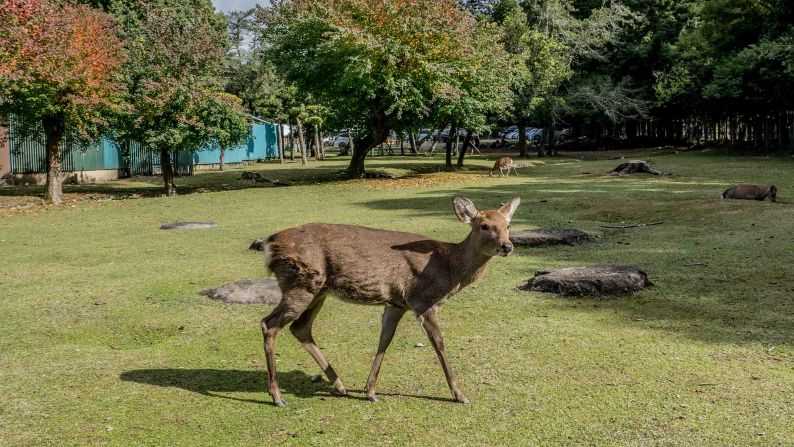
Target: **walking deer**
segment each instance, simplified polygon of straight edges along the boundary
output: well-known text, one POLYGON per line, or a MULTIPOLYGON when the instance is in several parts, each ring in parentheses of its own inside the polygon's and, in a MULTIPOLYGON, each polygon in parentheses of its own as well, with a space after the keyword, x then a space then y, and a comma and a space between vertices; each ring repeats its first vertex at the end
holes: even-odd
POLYGON ((518 176, 516 168, 521 168, 527 166, 523 164, 515 164, 511 157, 502 157, 497 160, 492 168, 489 173, 489 177, 492 177, 494 171, 498 169, 500 171, 500 175, 505 177, 509 176, 510 169, 514 169, 513 170, 516 176, 518 176))
POLYGON ((275 274, 283 296, 276 308, 261 322, 267 363, 269 392, 276 406, 285 406, 276 380, 275 339, 280 330, 289 324, 292 333, 325 373, 339 394, 347 395, 344 385, 313 339, 312 325, 327 296, 333 294, 350 302, 385 306, 378 348, 366 385, 366 394, 370 401, 377 402, 375 386, 383 358, 400 320, 407 311, 413 312, 425 332, 439 359, 454 399, 458 402, 469 403, 458 387, 445 351, 442 333, 436 318, 437 307, 445 300, 483 275, 492 257, 496 255, 507 256, 513 249, 508 230, 510 221, 520 202, 519 197, 495 210, 478 211, 470 200, 460 196, 453 198, 453 209, 459 220, 471 226, 471 231, 463 241, 457 244, 437 241, 415 234, 382 230, 350 225, 313 223, 281 231, 269 237, 265 249, 265 265, 275 274))

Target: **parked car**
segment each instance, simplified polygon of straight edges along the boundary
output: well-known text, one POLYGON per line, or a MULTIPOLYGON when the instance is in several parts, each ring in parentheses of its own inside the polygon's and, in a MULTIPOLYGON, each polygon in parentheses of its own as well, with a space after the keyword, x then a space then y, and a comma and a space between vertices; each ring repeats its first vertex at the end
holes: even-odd
MULTIPOLYGON (((539 144, 543 141, 544 129, 529 127, 525 129, 526 139, 535 144, 539 144)), ((571 137, 571 129, 556 130, 554 134, 554 142, 563 143, 571 137)), ((518 141, 518 131, 517 129, 505 136, 505 139, 510 142, 518 141)))
POLYGON ((343 133, 336 136, 333 140, 331 146, 336 147, 340 147, 338 148, 344 149, 348 148, 350 144, 350 137, 349 133, 343 133))
POLYGON ((554 136, 555 142, 561 143, 565 143, 568 139, 570 139, 572 133, 570 128, 566 128, 568 129, 564 129, 556 131, 555 132, 554 136))
MULTIPOLYGON (((450 128, 446 128, 440 132, 440 135, 437 131, 433 134, 441 141, 446 141, 449 137, 451 130, 450 128)), ((462 138, 464 138, 466 134, 466 130, 464 129, 458 129, 458 136, 462 138)))
MULTIPOLYGON (((526 139, 531 142, 538 143, 540 142, 542 137, 543 129, 527 127, 525 130, 526 139)), ((510 142, 514 142, 518 141, 519 137, 519 131, 520 130, 516 129, 511 132, 505 135, 504 139, 510 142)))

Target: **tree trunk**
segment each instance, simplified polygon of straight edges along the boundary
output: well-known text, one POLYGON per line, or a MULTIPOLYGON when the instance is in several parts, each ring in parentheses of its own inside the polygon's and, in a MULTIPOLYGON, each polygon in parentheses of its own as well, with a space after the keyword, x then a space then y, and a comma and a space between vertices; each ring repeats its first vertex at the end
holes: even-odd
POLYGON ((457 139, 457 126, 454 122, 451 127, 450 132, 447 139, 445 147, 446 158, 445 163, 446 168, 451 169, 453 168, 452 163, 452 155, 453 145, 452 136, 455 135, 457 139))
POLYGON ((385 141, 390 131, 384 128, 374 128, 368 134, 361 138, 354 139, 351 134, 350 143, 352 147, 352 156, 347 171, 348 178, 362 178, 365 174, 364 161, 369 152, 385 141))
POLYGON ((554 139, 554 124, 553 120, 550 116, 546 122, 546 124, 542 139, 545 142, 546 154, 550 156, 554 154, 554 145, 553 147, 554 139))
POLYGON ((283 130, 282 125, 279 121, 277 124, 277 147, 279 154, 279 158, 280 164, 284 164, 284 151, 283 130))
POLYGON ((409 139, 410 151, 412 155, 418 155, 418 148, 416 136, 416 133, 412 131, 412 132, 409 133, 409 139))
POLYGON ((297 137, 299 148, 301 152, 301 165, 304 166, 307 164, 307 147, 306 142, 304 137, 303 126, 301 121, 298 117, 296 120, 297 130, 297 137))
POLYGON ((65 131, 64 117, 60 115, 46 117, 41 121, 45 132, 45 144, 47 160, 46 173, 46 184, 45 199, 51 203, 56 205, 62 203, 62 164, 61 160, 60 147, 65 131))
POLYGON ((428 136, 428 138, 431 138, 432 142, 431 146, 428 152, 428 154, 432 155, 438 142, 441 132, 446 128, 449 123, 450 122, 444 122, 441 127, 438 128, 435 132, 435 137, 433 137, 433 132, 431 132, 428 136))
POLYGON ((174 170, 171 162, 170 151, 166 148, 160 148, 162 177, 164 182, 164 192, 166 196, 171 196, 176 195, 176 188, 174 182, 174 170))
POLYGON ((529 156, 528 151, 528 144, 526 136, 526 125, 522 123, 518 125, 518 141, 519 157, 523 158, 527 158, 529 156))
POLYGON ((225 148, 221 147, 220 150, 219 170, 222 171, 224 171, 225 167, 225 161, 224 163, 225 155, 225 148))
POLYGON ((289 136, 290 156, 290 160, 294 160, 294 153, 295 135, 295 131, 294 127, 290 124, 288 124, 290 132, 289 136))
POLYGON ((467 150, 471 143, 473 131, 469 129, 466 134, 466 136, 463 142, 462 148, 460 150, 457 162, 457 167, 462 168, 463 166, 464 158, 467 150))
MULTIPOLYGON (((438 142, 438 133, 436 137, 430 137, 432 138, 432 142, 430 147, 428 151, 428 154, 432 155, 438 142)), ((436 132, 440 133, 443 129, 440 129, 436 132)))
POLYGON ((315 159, 319 161, 323 159, 323 155, 322 140, 320 134, 320 129, 319 124, 314 124, 314 132, 315 136, 314 140, 315 148, 315 159))

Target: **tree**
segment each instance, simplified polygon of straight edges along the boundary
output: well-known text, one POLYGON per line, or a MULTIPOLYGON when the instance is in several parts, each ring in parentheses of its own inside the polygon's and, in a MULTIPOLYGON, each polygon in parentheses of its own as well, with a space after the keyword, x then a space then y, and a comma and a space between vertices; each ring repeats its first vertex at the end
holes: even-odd
POLYGON ((205 146, 218 136, 208 130, 218 128, 204 120, 211 120, 203 111, 224 103, 216 111, 229 113, 228 119, 234 122, 242 111, 230 101, 212 103, 223 90, 222 77, 224 58, 228 48, 227 24, 224 16, 216 11, 209 0, 117 0, 112 2, 111 9, 127 35, 130 58, 124 69, 128 101, 132 107, 124 117, 121 130, 125 137, 135 139, 159 152, 166 196, 176 194, 171 156, 182 150, 192 150, 205 146))
POLYGON ((791 2, 781 1, 758 2, 747 0, 705 0, 689 4, 689 21, 671 44, 668 69, 655 71, 654 92, 658 100, 657 114, 674 115, 697 118, 703 133, 694 138, 715 141, 729 138, 732 142, 749 139, 757 147, 784 147, 787 139, 794 146, 794 135, 790 134, 791 125, 788 115, 791 109, 789 98, 794 92, 794 7, 791 2))
POLYGON ((364 160, 369 151, 386 140, 390 130, 420 125, 428 121, 440 100, 457 94, 468 73, 463 67, 479 64, 482 54, 475 50, 477 24, 474 17, 454 1, 390 0, 374 2, 367 0, 333 0, 325 2, 295 0, 274 2, 271 8, 258 9, 257 18, 268 55, 283 76, 328 109, 329 127, 356 130, 353 152, 348 170, 348 176, 357 177, 364 175, 364 160))
POLYGON ((122 88, 116 77, 119 66, 123 63, 125 55, 116 25, 111 17, 103 12, 86 5, 57 4, 48 0, 1 0, 0 5, 0 113, 11 113, 23 124, 21 128, 26 131, 43 130, 47 156, 46 168, 47 182, 45 197, 55 205, 62 201, 61 149, 64 138, 68 136, 87 140, 97 136, 108 123, 107 116, 118 109, 122 88))
POLYGON ((512 97, 510 89, 514 73, 512 69, 508 53, 496 37, 500 36, 501 31, 497 25, 485 17, 478 21, 470 37, 469 44, 473 60, 468 64, 458 67, 454 82, 449 85, 455 88, 438 97, 437 104, 433 107, 432 122, 450 122, 452 127, 447 141, 445 165, 447 169, 452 169, 452 143, 454 137, 457 143, 458 129, 466 129, 466 136, 456 167, 461 167, 473 133, 485 130, 488 126, 489 117, 504 115, 509 107, 512 97))
POLYGON ((200 141, 211 141, 218 145, 220 152, 219 170, 223 171, 225 167, 225 151, 229 148, 244 143, 250 135, 251 121, 248 115, 242 107, 240 99, 232 94, 224 93, 218 93, 214 95, 209 95, 201 105, 199 113, 200 121, 204 131, 199 137, 200 141))
POLYGON ((605 63, 613 45, 619 43, 620 31, 641 18, 618 1, 600 3, 582 11, 577 10, 573 0, 528 0, 521 3, 515 0, 501 0, 494 8, 494 17, 504 28, 503 44, 515 61, 517 73, 513 87, 514 95, 512 115, 519 127, 519 149, 521 157, 528 155, 524 128, 531 122, 536 122, 546 129, 544 136, 547 146, 552 142, 554 126, 562 115, 597 109, 614 116, 631 114, 641 104, 630 100, 631 90, 624 85, 615 84, 608 78, 593 79, 589 74, 595 65, 605 63))

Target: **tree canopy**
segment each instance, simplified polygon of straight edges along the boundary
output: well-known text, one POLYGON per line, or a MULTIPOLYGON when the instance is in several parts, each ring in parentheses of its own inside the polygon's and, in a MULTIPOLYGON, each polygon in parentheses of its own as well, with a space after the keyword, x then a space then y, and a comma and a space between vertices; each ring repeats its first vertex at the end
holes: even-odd
POLYGON ((284 77, 328 108, 328 119, 334 128, 351 128, 359 131, 349 170, 350 176, 361 176, 364 171, 363 162, 368 151, 385 140, 390 130, 429 122, 435 116, 467 108, 458 97, 476 93, 471 88, 489 90, 488 96, 499 90, 492 85, 474 84, 472 76, 486 77, 486 73, 480 69, 489 57, 498 56, 504 52, 494 39, 484 39, 480 33, 489 31, 486 27, 479 27, 474 16, 452 0, 429 2, 417 0, 374 2, 363 0, 334 0, 326 2, 298 0, 274 2, 272 7, 259 10, 257 16, 267 48, 266 53, 284 77))
POLYGON ((60 203, 62 194, 60 153, 62 141, 67 132, 73 137, 87 139, 94 137, 109 124, 109 117, 118 112, 123 89, 118 79, 118 69, 125 60, 125 53, 115 22, 108 14, 86 5, 61 4, 47 0, 2 0, 0 4, 0 114, 13 113, 19 125, 16 129, 23 132, 35 129, 44 131, 47 153, 47 183, 46 196, 52 203, 60 203))
POLYGON ((199 148, 225 135, 208 131, 218 129, 219 118, 204 112, 208 110, 227 113, 225 124, 239 123, 239 116, 243 113, 240 105, 223 97, 222 77, 225 57, 229 46, 226 17, 216 11, 209 0, 144 0, 140 1, 114 0, 111 4, 111 10, 125 32, 130 56, 122 71, 127 88, 127 101, 131 107, 121 121, 120 131, 125 135, 159 151, 166 195, 175 194, 171 154, 181 150, 199 148))

